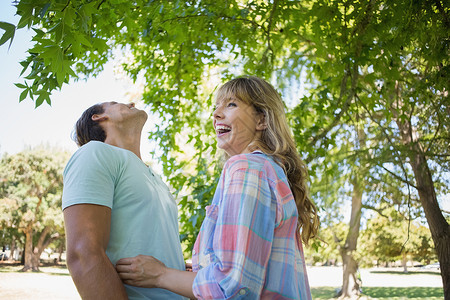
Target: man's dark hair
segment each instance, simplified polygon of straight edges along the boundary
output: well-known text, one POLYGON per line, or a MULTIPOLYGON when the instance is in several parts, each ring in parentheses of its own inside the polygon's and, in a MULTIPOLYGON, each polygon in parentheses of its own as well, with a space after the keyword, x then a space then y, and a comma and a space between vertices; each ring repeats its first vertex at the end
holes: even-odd
POLYGON ((78 146, 82 147, 81 146, 93 140, 104 142, 106 138, 106 133, 97 121, 92 121, 92 116, 95 114, 102 114, 104 111, 102 104, 95 104, 84 111, 83 113, 76 123, 75 128, 75 132, 74 139, 78 146))

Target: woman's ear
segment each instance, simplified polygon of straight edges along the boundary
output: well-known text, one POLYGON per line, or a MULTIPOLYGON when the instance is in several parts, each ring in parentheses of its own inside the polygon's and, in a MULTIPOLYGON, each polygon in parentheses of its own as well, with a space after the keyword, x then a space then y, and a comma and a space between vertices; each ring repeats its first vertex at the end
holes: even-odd
POLYGON ((258 116, 257 124, 256 126, 256 130, 260 130, 261 131, 266 129, 267 127, 265 115, 264 113, 259 113, 258 116))

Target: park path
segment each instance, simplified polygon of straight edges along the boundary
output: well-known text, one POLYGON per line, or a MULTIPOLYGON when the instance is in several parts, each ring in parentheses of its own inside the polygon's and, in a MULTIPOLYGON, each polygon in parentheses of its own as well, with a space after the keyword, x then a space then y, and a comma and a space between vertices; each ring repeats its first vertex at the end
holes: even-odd
MULTIPOLYGON (((72 281, 66 269, 47 267, 43 267, 39 273, 0 272, 0 299, 15 300, 81 300, 72 281)), ((379 269, 365 269, 361 270, 361 274, 363 286, 390 287, 442 287, 442 282, 440 277, 437 272, 432 273, 428 272, 419 272, 412 274, 401 274, 401 272, 393 272, 394 269, 379 269)), ((308 274, 311 287, 317 287, 324 286, 339 287, 342 282, 342 267, 308 267, 308 274)))
POLYGON ((24 273, 14 272, 0 273, 0 299, 11 300, 79 300, 81 299, 75 287, 67 270, 63 269, 45 267, 41 269, 42 273, 34 273, 30 272, 24 273))

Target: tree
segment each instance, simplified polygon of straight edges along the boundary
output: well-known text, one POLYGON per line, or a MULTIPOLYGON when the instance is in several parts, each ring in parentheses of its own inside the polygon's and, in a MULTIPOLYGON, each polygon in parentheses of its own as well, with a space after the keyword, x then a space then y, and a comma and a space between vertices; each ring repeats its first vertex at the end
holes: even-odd
POLYGON ((63 152, 58 152, 41 149, 31 149, 12 155, 6 155, 1 159, 0 172, 1 183, 0 188, 0 198, 2 198, 2 217, 3 223, 10 227, 9 231, 13 230, 22 233, 25 237, 25 247, 24 251, 25 263, 23 271, 39 271, 39 259, 42 252, 52 241, 59 237, 59 232, 63 226, 63 222, 61 210, 62 182, 62 171, 69 155, 63 152))
POLYGON ((20 239, 20 234, 18 230, 18 226, 19 220, 17 212, 18 208, 18 203, 14 199, 4 198, 0 200, 0 233, 2 237, 2 243, 0 247, 10 246, 10 255, 8 258, 9 260, 13 260, 15 252, 17 248, 18 242, 20 239))
POLYGON ((449 259, 450 255, 449 224, 445 220, 437 202, 437 191, 445 181, 435 174, 448 170, 449 147, 443 145, 449 142, 448 93, 448 7, 439 1, 431 2, 419 1, 410 6, 409 3, 388 1, 380 2, 371 1, 362 3, 339 1, 316 1, 307 15, 312 20, 302 33, 312 41, 322 41, 313 44, 315 59, 311 59, 310 68, 313 88, 306 100, 322 110, 326 102, 328 110, 334 112, 327 120, 323 114, 317 115, 317 120, 321 121, 322 127, 316 126, 304 131, 303 145, 311 146, 319 142, 324 149, 335 143, 332 138, 338 136, 335 131, 340 125, 353 123, 364 110, 369 127, 365 127, 370 146, 356 154, 371 164, 371 172, 380 168, 392 178, 400 178, 411 195, 415 187, 425 213, 441 264, 445 296, 450 297, 449 259), (429 170, 428 161, 432 161, 433 170, 429 170), (308 143, 307 136, 313 136, 312 143, 308 143), (411 178, 410 171, 414 174, 411 178))
MULTIPOLYGON (((412 194, 417 191, 429 225, 440 261, 445 295, 450 299, 450 227, 443 216, 436 199, 438 193, 449 190, 441 174, 449 170, 449 103, 448 98, 449 44, 449 8, 444 1, 353 1, 349 0, 281 1, 141 1, 89 1, 23 0, 17 2, 17 13, 22 17, 17 26, 1 25, 6 30, 1 42, 6 43, 17 28, 33 27, 35 44, 29 51, 30 55, 22 64, 27 75, 25 83, 17 85, 23 89, 20 100, 30 96, 39 107, 44 101, 50 102, 50 94, 72 78, 97 75, 116 48, 127 54, 122 66, 133 79, 143 77, 146 82, 143 99, 164 122, 151 135, 162 148, 165 173, 175 190, 211 191, 216 174, 194 174, 195 180, 179 180, 174 177, 184 165, 175 160, 174 152, 183 152, 183 147, 175 137, 186 128, 190 127, 197 154, 193 161, 197 164, 196 173, 201 171, 212 145, 200 142, 213 131, 202 122, 208 114, 203 107, 210 102, 208 81, 214 85, 238 74, 254 74, 270 80, 290 101, 292 110, 291 119, 298 147, 312 171, 311 176, 323 176, 320 171, 328 172, 328 176, 336 178, 348 167, 341 151, 337 157, 326 154, 334 147, 340 147, 342 136, 349 137, 356 132, 352 126, 361 117, 369 147, 350 150, 371 173, 384 173, 401 180, 412 194), (298 86, 305 89, 304 97, 292 96, 298 86), (332 162, 340 165, 325 170, 332 162)), ((188 197, 190 204, 185 206, 190 223, 205 203, 202 192, 188 197)))
POLYGON ((431 260, 437 259, 436 257, 430 231, 416 220, 410 222, 404 222, 405 218, 402 214, 392 207, 382 210, 383 215, 377 214, 368 221, 366 227, 362 233, 363 242, 360 252, 366 253, 366 260, 376 260, 378 264, 382 262, 387 263, 393 261, 402 260, 405 272, 407 271, 406 267, 407 257, 413 259, 422 263, 429 264, 431 260))

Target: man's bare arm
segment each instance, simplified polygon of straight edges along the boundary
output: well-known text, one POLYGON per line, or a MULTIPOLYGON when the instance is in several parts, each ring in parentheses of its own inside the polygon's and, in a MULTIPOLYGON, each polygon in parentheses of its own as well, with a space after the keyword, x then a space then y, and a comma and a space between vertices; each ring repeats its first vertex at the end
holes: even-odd
POLYGON ((82 299, 127 299, 125 288, 108 257, 105 252, 109 240, 111 217, 111 209, 105 206, 86 204, 79 204, 68 207, 64 210, 64 215, 67 245, 67 264, 71 275, 79 293, 82 299))

